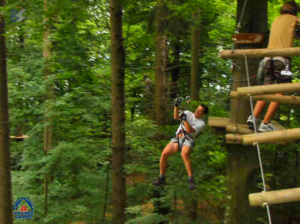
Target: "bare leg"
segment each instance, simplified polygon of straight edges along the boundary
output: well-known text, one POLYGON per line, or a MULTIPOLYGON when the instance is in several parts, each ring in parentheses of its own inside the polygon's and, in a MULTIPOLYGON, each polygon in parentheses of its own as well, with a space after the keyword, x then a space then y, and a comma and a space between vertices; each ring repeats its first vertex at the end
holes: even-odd
POLYGON ((167 165, 167 161, 168 157, 169 157, 175 154, 178 150, 178 143, 176 143, 170 142, 164 149, 161 156, 160 161, 160 174, 163 175, 165 174, 167 165))
POLYGON ((191 151, 191 147, 189 146, 183 146, 182 148, 181 155, 184 162, 185 167, 187 171, 189 177, 192 177, 192 165, 191 160, 189 154, 190 156, 191 151))
POLYGON ((254 109, 254 117, 257 118, 258 118, 259 114, 261 113, 263 109, 266 104, 266 102, 264 101, 257 101, 257 102, 254 109))
MULTIPOLYGON (((280 105, 280 103, 276 102, 271 102, 269 106, 263 122, 265 123, 269 123, 273 117, 277 110, 280 105)), ((277 95, 284 95, 282 94, 274 94, 277 95)))

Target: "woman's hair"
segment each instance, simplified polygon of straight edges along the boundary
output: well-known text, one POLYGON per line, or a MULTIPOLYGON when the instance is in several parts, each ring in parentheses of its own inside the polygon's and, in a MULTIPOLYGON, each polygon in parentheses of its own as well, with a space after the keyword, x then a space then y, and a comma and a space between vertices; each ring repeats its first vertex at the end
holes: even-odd
POLYGON ((285 2, 281 8, 280 13, 281 14, 289 14, 297 16, 298 10, 298 6, 296 2, 292 1, 287 1, 289 2, 285 2))

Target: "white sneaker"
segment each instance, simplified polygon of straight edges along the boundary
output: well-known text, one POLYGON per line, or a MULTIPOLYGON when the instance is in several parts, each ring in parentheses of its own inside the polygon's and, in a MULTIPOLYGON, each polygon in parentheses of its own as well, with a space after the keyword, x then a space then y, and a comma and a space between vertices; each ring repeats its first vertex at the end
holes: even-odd
POLYGON ((275 131, 276 129, 273 125, 272 123, 264 124, 263 121, 260 125, 259 129, 257 130, 260 132, 268 132, 275 131))
POLYGON ((257 129, 259 125, 260 121, 260 120, 255 118, 253 115, 251 115, 248 117, 247 124, 249 129, 254 130, 254 123, 255 121, 256 129, 257 129))

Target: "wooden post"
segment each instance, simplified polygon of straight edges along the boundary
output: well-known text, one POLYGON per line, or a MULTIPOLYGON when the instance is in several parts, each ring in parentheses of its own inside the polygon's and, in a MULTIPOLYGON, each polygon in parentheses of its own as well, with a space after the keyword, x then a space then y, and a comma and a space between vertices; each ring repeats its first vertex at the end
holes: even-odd
POLYGON ((286 84, 277 84, 260 86, 244 87, 237 88, 238 96, 245 96, 249 94, 254 95, 262 95, 280 93, 288 93, 300 92, 300 83, 290 83, 286 84))
POLYGON ((300 128, 296 128, 298 129, 281 130, 264 133, 251 134, 247 135, 243 135, 243 144, 246 145, 251 145, 256 142, 262 144, 272 143, 272 144, 280 142, 286 142, 291 141, 296 139, 300 139, 300 128))
POLYGON ((231 125, 227 125, 226 128, 226 132, 230 133, 245 134, 252 134, 253 132, 254 131, 246 127, 240 125, 239 124, 236 128, 234 124, 231 125))
MULTIPOLYGON (((294 96, 276 95, 255 95, 251 98, 253 98, 253 100, 260 100, 268 102, 276 102, 288 104, 300 104, 300 97, 294 96)), ((240 96, 237 91, 231 91, 230 93, 230 97, 234 99, 242 99, 249 100, 249 96, 245 95, 240 96)))
MULTIPOLYGON (((226 143, 227 155, 227 190, 226 209, 224 219, 224 223, 237 224, 252 224, 256 222, 255 211, 254 209, 250 209, 250 205, 248 203, 248 195, 256 189, 255 175, 254 174, 257 169, 258 159, 256 150, 252 147, 245 147, 240 144, 230 144, 226 143)), ((246 0, 237 0, 237 13, 236 18, 240 18, 244 7, 246 5, 244 13, 244 19, 241 23, 240 33, 267 33, 268 28, 267 19, 267 0, 252 0, 246 4, 246 0)), ((251 113, 250 104, 246 101, 231 99, 230 102, 230 123, 237 124, 245 124, 248 117, 251 113)), ((247 85, 245 70, 245 62, 244 58, 240 58, 234 61, 233 72, 232 77, 235 81, 232 83, 231 90, 235 90, 239 87, 247 85)), ((260 58, 258 59, 248 59, 249 65, 248 69, 250 74, 256 74, 260 58)), ((246 45, 235 44, 233 48, 261 48, 263 45, 252 44, 246 45)), ((254 84, 252 79, 250 84, 254 84)), ((228 122, 223 129, 225 129, 228 124, 228 122)))
POLYGON ((225 128, 229 121, 229 118, 221 117, 209 117, 208 120, 208 126, 212 127, 221 128, 225 128))
POLYGON ((230 142, 235 142, 241 144, 243 139, 242 135, 240 134, 226 134, 226 143, 227 141, 230 142))
POLYGON ((272 49, 240 49, 232 51, 233 50, 224 50, 220 52, 220 56, 223 58, 242 58, 245 54, 247 57, 256 58, 268 57, 283 56, 290 56, 288 57, 296 56, 300 56, 300 49, 299 47, 295 48, 296 47, 292 48, 272 49))
POLYGON ((250 206, 261 206, 265 204, 263 203, 272 204, 276 204, 292 202, 300 201, 300 188, 294 188, 290 189, 280 190, 275 191, 265 192, 250 194, 249 193, 249 198, 250 206))

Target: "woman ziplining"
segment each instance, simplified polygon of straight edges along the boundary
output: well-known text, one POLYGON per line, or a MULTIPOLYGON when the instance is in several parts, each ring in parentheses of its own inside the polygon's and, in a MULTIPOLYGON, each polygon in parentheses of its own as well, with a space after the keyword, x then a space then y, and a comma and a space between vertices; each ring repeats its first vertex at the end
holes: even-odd
MULTIPOLYGON (((165 176, 168 158, 173 155, 180 150, 188 176, 189 188, 194 190, 195 186, 195 182, 193 177, 191 160, 190 159, 190 155, 195 145, 194 140, 198 135, 205 127, 205 122, 201 119, 208 114, 209 110, 207 106, 203 104, 199 105, 194 114, 190 111, 186 110, 180 113, 178 108, 182 102, 181 98, 176 98, 174 106, 174 120, 181 120, 181 123, 178 128, 176 132, 176 137, 171 139, 171 141, 164 149, 161 155, 160 162, 160 174, 159 179, 152 183, 157 186, 166 184, 165 176)), ((188 97, 186 103, 184 106, 190 101, 188 97)))

